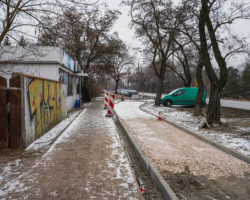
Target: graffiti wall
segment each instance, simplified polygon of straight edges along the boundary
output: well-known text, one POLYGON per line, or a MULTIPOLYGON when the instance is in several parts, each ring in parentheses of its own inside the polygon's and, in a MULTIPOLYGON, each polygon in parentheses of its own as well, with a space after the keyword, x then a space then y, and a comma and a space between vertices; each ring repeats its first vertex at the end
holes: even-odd
POLYGON ((25 107, 25 127, 26 137, 27 143, 31 143, 36 139, 40 137, 60 121, 67 116, 67 108, 66 97, 67 99, 66 90, 66 84, 59 82, 37 78, 31 77, 26 77, 22 80, 24 80, 24 89, 25 103, 24 101, 25 107))

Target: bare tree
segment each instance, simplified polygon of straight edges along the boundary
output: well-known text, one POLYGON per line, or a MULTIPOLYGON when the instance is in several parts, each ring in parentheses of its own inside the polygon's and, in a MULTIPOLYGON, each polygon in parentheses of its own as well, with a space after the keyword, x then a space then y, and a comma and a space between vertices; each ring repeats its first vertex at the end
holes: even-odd
POLYGON ((198 62, 197 61, 196 51, 193 50, 194 46, 188 43, 190 43, 191 42, 186 43, 184 40, 184 43, 175 39, 175 43, 177 46, 179 50, 175 51, 174 56, 177 60, 175 62, 177 63, 172 66, 171 64, 168 64, 168 67, 176 73, 176 75, 180 77, 183 82, 183 85, 186 87, 190 87, 192 82, 192 73, 190 72, 194 71, 194 63, 198 62))
POLYGON ((66 49, 69 54, 75 59, 79 61, 81 68, 87 71, 91 71, 91 65, 98 65, 98 60, 102 60, 102 55, 106 54, 108 50, 107 37, 108 39, 109 32, 115 21, 118 17, 119 13, 118 11, 106 10, 103 14, 99 9, 90 10, 87 12, 81 12, 76 9, 72 8, 64 11, 64 15, 60 16, 54 21, 52 21, 50 16, 43 17, 47 25, 40 28, 40 33, 38 41, 40 45, 58 45, 66 49))
POLYGON ((244 43, 235 36, 233 37, 226 37, 224 34, 224 38, 219 37, 220 29, 223 28, 227 30, 229 29, 228 25, 238 19, 249 18, 249 9, 248 5, 236 2, 233 3, 231 9, 230 7, 230 12, 223 12, 224 1, 216 0, 211 1, 209 0, 201 0, 202 7, 200 12, 199 21, 199 28, 201 47, 202 51, 201 53, 204 65, 210 81, 211 85, 210 98, 208 107, 207 112, 207 122, 210 124, 216 123, 220 123, 220 99, 221 93, 227 81, 227 74, 228 76, 226 58, 236 53, 242 52, 244 48, 244 43), (215 59, 220 73, 218 78, 212 64, 211 59, 211 55, 209 54, 208 39, 210 40, 213 53, 215 59), (209 36, 209 39, 206 36, 206 30, 209 36), (227 41, 227 44, 223 43, 223 40, 227 41), (234 41, 239 41, 235 44, 234 41))
POLYGON ((115 82, 115 93, 117 93, 117 91, 119 84, 120 80, 128 74, 125 71, 125 67, 129 65, 133 64, 133 60, 132 56, 129 55, 129 49, 118 37, 118 35, 115 35, 115 38, 114 36, 109 39, 109 45, 112 50, 112 53, 107 55, 107 61, 106 59, 107 67, 107 74, 111 76, 114 80, 115 82))
MULTIPOLYGON (((196 67, 196 74, 195 72, 196 81, 198 84, 198 93, 196 97, 194 109, 194 113, 197 115, 201 115, 201 108, 203 104, 202 102, 202 98, 204 91, 204 86, 202 74, 203 66, 203 62, 201 54, 200 40, 199 35, 199 11, 201 6, 199 0, 183 0, 181 6, 184 13, 185 11, 186 18, 187 19, 183 20, 179 29, 179 37, 184 39, 189 48, 187 48, 187 50, 182 51, 184 56, 185 54, 189 55, 192 51, 192 55, 197 55, 193 57, 195 61, 194 60, 196 67)), ((186 61, 190 61, 189 60, 185 55, 184 58, 186 57, 186 61)), ((188 62, 186 62, 186 66, 190 66, 188 62)), ((187 77, 189 77, 188 73, 187 72, 187 77)), ((185 68, 183 68, 184 70, 184 74, 185 72, 185 68)))
POLYGON ((17 34, 27 34, 22 29, 22 27, 29 26, 35 26, 37 21, 33 20, 37 18, 37 14, 44 12, 45 12, 45 7, 44 7, 46 3, 45 1, 25 0, 1 0, 0 3, 0 35, 0 45, 6 36, 12 37, 12 39, 16 40, 14 33, 17 34))
POLYGON ((177 7, 174 7, 172 1, 168 0, 167 1, 159 0, 156 1, 152 0, 132 0, 123 2, 127 5, 131 6, 130 13, 132 20, 132 24, 135 28, 137 37, 141 39, 145 47, 144 50, 145 57, 149 57, 151 60, 152 66, 158 79, 156 100, 155 101, 155 105, 160 105, 160 100, 163 88, 164 76, 166 71, 167 63, 174 51, 172 45, 177 35, 177 29, 182 21, 185 17, 178 9, 177 7))
POLYGON ((90 3, 86 0, 0 0, 0 46, 6 35, 13 39, 11 40, 17 41, 17 39, 24 35, 35 38, 35 34, 31 31, 35 32, 35 28, 40 24, 47 25, 39 18, 43 15, 53 15, 55 20, 60 14, 62 8, 68 8, 74 6, 82 10, 88 10, 91 6, 96 6, 99 0, 93 1, 90 3))

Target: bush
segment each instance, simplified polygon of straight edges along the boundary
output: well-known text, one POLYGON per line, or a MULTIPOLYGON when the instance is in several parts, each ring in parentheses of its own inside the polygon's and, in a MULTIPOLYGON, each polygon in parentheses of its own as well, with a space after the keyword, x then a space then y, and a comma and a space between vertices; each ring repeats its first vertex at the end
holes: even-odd
POLYGON ((101 95, 102 95, 102 87, 101 85, 96 83, 93 79, 89 78, 90 79, 86 81, 83 84, 82 91, 83 97, 83 101, 87 101, 87 102, 91 101, 91 98, 97 97, 101 95))
POLYGON ((90 91, 91 97, 100 97, 98 96, 102 95, 102 86, 98 84, 91 84, 90 91))

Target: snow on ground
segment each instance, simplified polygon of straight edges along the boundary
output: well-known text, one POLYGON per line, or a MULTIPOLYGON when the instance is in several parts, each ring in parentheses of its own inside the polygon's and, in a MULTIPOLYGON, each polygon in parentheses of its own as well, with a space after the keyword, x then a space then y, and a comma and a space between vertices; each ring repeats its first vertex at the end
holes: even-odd
MULTIPOLYGON (((57 144, 67 141, 71 136, 77 132, 78 131, 76 131, 81 124, 82 120, 82 118, 81 117, 85 115, 86 109, 78 111, 81 113, 79 115, 70 125, 57 139, 51 146, 47 152, 43 155, 43 158, 45 158, 52 152, 56 149, 57 148, 55 148, 57 144)), ((57 150, 59 150, 58 148, 57 150)))
POLYGON ((110 177, 111 179, 120 180, 127 180, 122 183, 120 183, 120 187, 127 188, 131 189, 130 190, 127 194, 125 194, 128 199, 135 199, 129 195, 135 193, 138 189, 136 184, 133 184, 136 182, 135 177, 131 168, 126 152, 121 143, 122 143, 119 136, 117 128, 113 120, 114 119, 110 119, 106 120, 108 130, 107 130, 112 141, 112 144, 108 147, 111 151, 111 156, 112 160, 107 159, 108 166, 109 169, 116 168, 115 178, 110 177), (116 158, 115 163, 113 158, 116 158))
MULTIPOLYGON (((6 199, 1 197, 8 195, 6 194, 10 194, 8 198, 8 199, 12 199, 12 198, 11 194, 13 190, 21 192, 22 191, 26 191, 30 189, 30 187, 25 187, 21 180, 23 177, 27 177, 28 173, 20 173, 18 169, 22 168, 23 166, 20 159, 17 159, 17 160, 7 163, 3 169, 1 174, 0 175, 0 199, 6 199), (6 181, 6 177, 11 177, 13 176, 17 176, 15 177, 17 178, 6 181)), ((33 170, 31 169, 27 170, 29 171, 33 170)), ((32 178, 29 180, 32 181, 32 178)), ((23 199, 26 199, 24 196, 23 199)))
MULTIPOLYGON (((51 145, 48 151, 40 158, 35 159, 34 163, 30 163, 29 168, 25 167, 23 162, 19 159, 12 162, 8 162, 4 167, 0 174, 0 199, 9 195, 8 199, 12 199, 11 195, 13 192, 18 193, 18 192, 22 193, 26 191, 30 191, 32 189, 29 185, 31 185, 35 181, 38 174, 34 174, 34 170, 38 168, 48 168, 53 157, 53 153, 60 150, 59 144, 67 141, 73 137, 73 135, 77 135, 81 133, 78 132, 83 128, 81 126, 86 119, 86 123, 88 123, 88 120, 94 120, 87 116, 88 107, 86 109, 77 111, 61 122, 56 127, 52 129, 42 137, 30 145, 26 150, 35 150, 43 148, 47 145, 51 145), (70 122, 72 122, 69 127, 60 134, 61 132, 70 122), (56 140, 52 145, 50 144, 55 138, 56 140), (26 180, 30 183, 27 185, 26 180), (60 136, 57 138, 58 134, 60 136)), ((113 181, 121 180, 123 182, 120 185, 121 190, 125 190, 128 192, 123 192, 127 199, 138 199, 130 196, 133 194, 136 194, 138 190, 135 178, 131 168, 126 154, 122 146, 116 127, 112 118, 108 118, 104 117, 104 120, 96 119, 106 123, 104 129, 106 129, 108 138, 110 138, 111 142, 107 147, 110 152, 111 157, 104 159, 107 163, 108 169, 114 169, 113 174, 109 170, 109 174, 111 174, 110 179, 114 179, 113 181)), ((27 199, 24 195, 22 199, 27 199)), ((97 175, 93 174, 91 175, 94 177, 97 175)), ((102 114, 106 112, 104 109, 102 114)), ((101 164, 100 168, 104 167, 101 164)), ((89 188, 85 188, 86 191, 89 188)), ((112 191, 115 193, 116 191, 112 191)))
MULTIPOLYGON (((25 178, 30 177, 30 181, 32 182, 32 176, 31 176, 33 169, 34 169, 39 166, 43 166, 46 159, 48 160, 48 157, 45 158, 46 155, 54 149, 56 142, 56 144, 60 142, 65 139, 65 135, 69 135, 69 132, 73 132, 72 131, 70 127, 75 127, 77 122, 74 121, 81 112, 82 115, 83 111, 79 110, 77 111, 69 114, 69 116, 41 137, 28 146, 25 150, 25 151, 40 150, 50 145, 53 141, 61 132, 65 127, 73 121, 72 126, 71 126, 65 131, 63 133, 51 147, 43 157, 41 160, 36 160, 30 169, 23 173, 18 172, 19 169, 22 168, 23 164, 20 164, 21 159, 18 159, 14 161, 8 162, 3 169, 0 175, 0 185, 4 185, 0 188, 0 198, 1 200, 1 196, 6 196, 4 195, 9 194, 13 191, 25 191, 31 189, 28 187, 24 187, 24 186, 21 180, 25 178), (17 176, 16 178, 11 180, 4 184, 3 183, 8 179, 5 178, 10 177, 14 175, 18 175, 17 176)), ((24 199, 26 199, 25 196, 24 199)), ((11 195, 10 198, 11 200, 11 195)))
POLYGON ((67 118, 66 118, 53 128, 41 137, 40 138, 36 140, 25 149, 27 151, 35 150, 36 151, 42 149, 47 146, 51 144, 51 143, 61 132, 67 125, 71 123, 82 110, 79 110, 75 112, 69 114, 67 118))
MULTIPOLYGON (((135 102, 131 101, 121 102, 115 105, 115 109, 123 119, 125 117, 130 118, 139 117, 137 118, 144 117, 149 117, 149 114, 146 113, 139 109, 139 106, 144 110, 155 115, 157 115, 160 111, 163 118, 165 118, 170 121, 176 123, 189 129, 204 137, 210 138, 216 142, 228 147, 241 153, 247 156, 250 156, 250 146, 249 139, 250 141, 250 136, 246 137, 236 137, 232 133, 224 132, 219 132, 219 133, 214 130, 208 129, 198 129, 199 124, 203 122, 204 118, 200 116, 194 116, 190 113, 186 111, 182 111, 177 109, 173 107, 163 107, 165 106, 158 107, 154 106, 154 100, 146 100, 147 103, 143 105, 143 102, 135 102), (133 110, 134 115, 129 117, 129 111, 133 110)), ((245 130, 246 132, 250 132, 250 128, 237 126, 233 128, 237 130, 245 130)), ((222 118, 222 122, 227 122, 233 119, 222 118)), ((250 119, 241 119, 239 120, 249 121, 250 124, 250 119)))
POLYGON ((115 111, 120 114, 118 115, 125 119, 134 118, 136 117, 141 118, 153 118, 152 115, 149 114, 137 108, 146 102, 143 102, 125 101, 115 105, 115 111), (133 113, 133 115, 130 114, 132 109, 133 113))

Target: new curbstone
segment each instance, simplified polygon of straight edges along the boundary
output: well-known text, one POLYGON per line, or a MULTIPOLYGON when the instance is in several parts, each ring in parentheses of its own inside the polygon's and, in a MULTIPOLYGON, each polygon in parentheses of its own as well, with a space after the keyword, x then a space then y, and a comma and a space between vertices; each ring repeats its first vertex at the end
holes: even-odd
POLYGON ((161 175, 159 172, 151 162, 150 160, 142 150, 126 128, 122 121, 119 118, 119 117, 115 111, 115 115, 116 114, 119 124, 120 123, 129 140, 130 141, 135 152, 138 157, 141 164, 144 170, 148 171, 151 177, 157 186, 162 195, 165 200, 178 200, 177 196, 175 194, 169 185, 161 175))
MULTIPOLYGON (((211 145, 224 152, 241 160, 249 164, 250 164, 250 158, 244 155, 229 148, 221 144, 219 144, 210 139, 204 137, 198 134, 193 131, 179 125, 166 119, 167 118, 162 118, 163 120, 164 121, 183 131, 193 136, 202 141, 211 145)), ((156 117, 158 116, 147 111, 140 107, 141 110, 156 117)))

